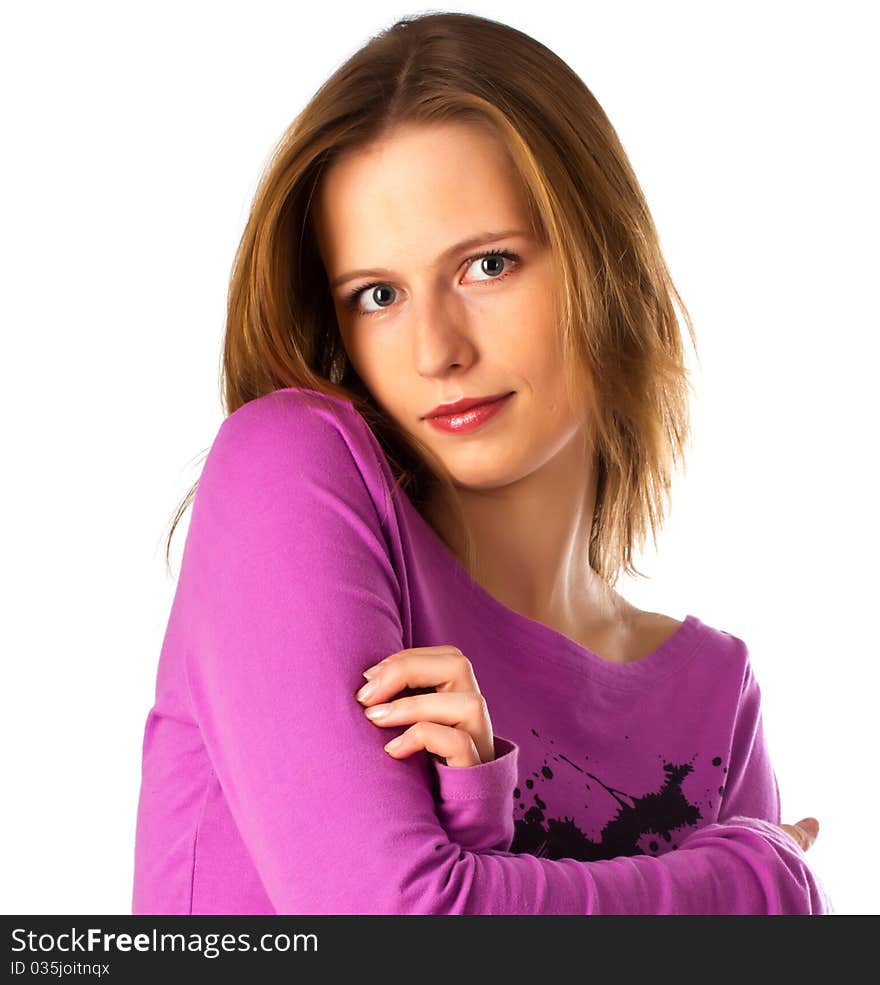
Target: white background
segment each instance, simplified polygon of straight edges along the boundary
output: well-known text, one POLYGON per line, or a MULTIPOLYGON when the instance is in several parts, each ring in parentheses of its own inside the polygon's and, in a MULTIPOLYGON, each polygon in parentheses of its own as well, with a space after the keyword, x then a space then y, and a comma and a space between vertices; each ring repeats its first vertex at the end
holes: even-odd
MULTIPOLYGON (((319 84, 375 31, 420 8, 374 3, 358 8, 287 3, 95 3, 18 5, 6 11, 0 74, 4 93, 2 175, 4 542, 2 734, 6 807, 0 814, 4 852, 0 907, 4 913, 129 913, 142 735, 190 512, 175 534, 172 575, 164 571, 166 529, 222 419, 218 377, 226 292, 232 259, 258 178, 273 145, 319 84)), ((500 19, 530 34, 562 56, 592 89, 617 129, 647 196, 673 276, 696 322, 700 361, 695 366, 694 439, 658 549, 638 561, 651 580, 620 586, 634 604, 682 618, 689 612, 746 640, 762 691, 765 725, 788 824, 812 813, 822 826, 809 858, 840 914, 877 913, 878 722, 876 409, 878 344, 876 78, 870 3, 508 2, 448 6, 500 19)))

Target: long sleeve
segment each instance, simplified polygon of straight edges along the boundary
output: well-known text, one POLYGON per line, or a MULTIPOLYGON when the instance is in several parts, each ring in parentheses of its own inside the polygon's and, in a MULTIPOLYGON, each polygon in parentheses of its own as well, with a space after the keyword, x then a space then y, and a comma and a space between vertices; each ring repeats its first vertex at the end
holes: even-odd
POLYGON ((777 825, 781 823, 781 807, 778 783, 771 761, 764 730, 760 687, 753 671, 745 643, 738 639, 739 644, 745 650, 744 681, 738 705, 729 758, 729 765, 719 816, 721 822, 733 815, 748 816, 767 820, 777 825))
MULTIPOLYGON (((731 823, 706 825, 666 854, 589 862, 541 858, 492 848, 477 852, 451 839, 441 823, 432 788, 436 780, 424 751, 398 761, 384 753, 383 744, 405 728, 378 728, 367 719, 355 697, 365 667, 404 647, 403 589, 388 549, 389 500, 359 463, 352 443, 365 448, 355 417, 289 391, 280 391, 241 407, 223 423, 205 463, 194 503, 175 600, 175 615, 188 629, 186 663, 193 714, 234 820, 276 913, 355 914, 804 914, 822 912, 825 898, 793 840, 766 822, 745 817, 731 823)), ((492 845, 501 843, 493 830, 485 836, 492 845)), ((478 820, 469 837, 481 841, 478 820)))
POLYGON ((494 738, 496 758, 492 761, 468 767, 451 767, 439 762, 435 763, 438 797, 437 816, 447 836, 461 847, 472 852, 492 850, 510 851, 514 837, 513 796, 517 781, 518 747, 515 743, 496 734, 494 738))
MULTIPOLYGON (((744 650, 744 680, 738 704, 729 757, 729 767, 718 818, 720 822, 740 822, 743 817, 751 819, 753 823, 766 822, 762 828, 779 834, 800 853, 800 846, 784 832, 775 826, 781 824, 781 801, 778 781, 772 762, 763 722, 762 698, 760 686, 753 669, 746 644, 737 638, 737 642, 744 650)), ((816 884, 822 896, 822 913, 834 913, 833 903, 821 883, 816 884)))

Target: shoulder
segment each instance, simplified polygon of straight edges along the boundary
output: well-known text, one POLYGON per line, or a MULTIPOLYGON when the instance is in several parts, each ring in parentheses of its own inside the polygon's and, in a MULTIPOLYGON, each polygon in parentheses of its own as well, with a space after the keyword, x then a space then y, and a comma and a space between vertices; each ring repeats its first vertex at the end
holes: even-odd
POLYGON ((295 438, 297 443, 334 444, 340 435, 344 440, 358 442, 366 425, 351 403, 330 395, 303 388, 291 387, 277 390, 250 401, 238 408, 223 421, 218 434, 225 445, 243 444, 253 448, 253 442, 280 440, 286 444, 295 438))
POLYGON ((634 617, 635 649, 642 653, 652 651, 673 638, 699 651, 700 666, 716 677, 723 675, 727 680, 735 676, 743 687, 753 675, 748 646, 740 637, 709 624, 692 615, 688 615, 683 621, 659 612, 636 609, 634 617))
POLYGON ((725 680, 738 686, 740 692, 757 686, 752 665, 749 647, 741 637, 691 616, 697 627, 702 640, 699 657, 700 662, 719 682, 725 680))
POLYGON ((634 633, 639 642, 641 648, 647 652, 659 646, 680 629, 684 621, 658 612, 636 609, 633 616, 634 633))
POLYGON ((383 474, 378 443, 364 420, 351 403, 340 398, 305 388, 291 387, 277 390, 247 402, 224 419, 211 446, 202 473, 202 480, 248 490, 278 488, 292 483, 359 488, 368 492, 382 515, 386 512, 386 482, 383 474))

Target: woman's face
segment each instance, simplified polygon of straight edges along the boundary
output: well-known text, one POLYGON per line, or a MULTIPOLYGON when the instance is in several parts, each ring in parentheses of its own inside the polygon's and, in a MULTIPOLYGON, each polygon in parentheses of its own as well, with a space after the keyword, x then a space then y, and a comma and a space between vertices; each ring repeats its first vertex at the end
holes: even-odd
POLYGON ((582 429, 566 400, 555 301, 558 265, 551 251, 530 235, 526 203, 517 175, 502 143, 487 131, 461 123, 399 128, 389 137, 335 162, 325 174, 315 199, 315 230, 347 356, 377 403, 406 430, 427 443, 449 469, 457 485, 477 489, 503 486, 533 472, 566 449, 582 429), (424 417, 437 406, 468 398, 500 395, 515 392, 486 423, 469 433, 439 431, 424 417), (490 258, 474 257, 484 251, 493 251, 490 258))

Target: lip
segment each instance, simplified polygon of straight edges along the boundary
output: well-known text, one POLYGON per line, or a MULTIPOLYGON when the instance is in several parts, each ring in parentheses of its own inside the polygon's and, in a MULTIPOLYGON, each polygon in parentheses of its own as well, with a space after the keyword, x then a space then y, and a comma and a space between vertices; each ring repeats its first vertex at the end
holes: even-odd
POLYGON ((460 401, 458 405, 469 404, 466 408, 450 414, 442 414, 438 415, 434 412, 425 418, 428 424, 436 429, 447 433, 458 434, 465 434, 470 433, 480 428, 492 418, 503 411, 516 391, 512 391, 493 398, 482 398, 480 402, 468 401, 460 401))
POLYGON ((441 404, 425 415, 425 419, 432 419, 442 416, 449 416, 462 413, 476 406, 479 406, 500 400, 514 392, 512 390, 495 395, 475 398, 465 398, 450 404, 441 404))

